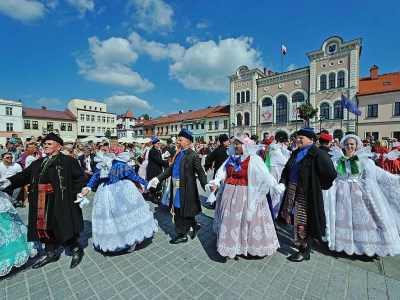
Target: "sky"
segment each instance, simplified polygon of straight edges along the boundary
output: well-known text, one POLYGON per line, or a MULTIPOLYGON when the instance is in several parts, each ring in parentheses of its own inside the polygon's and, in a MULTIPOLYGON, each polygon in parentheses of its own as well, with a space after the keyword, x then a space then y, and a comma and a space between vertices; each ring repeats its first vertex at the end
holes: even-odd
POLYGON ((220 105, 229 104, 229 76, 234 75, 240 66, 245 65, 251 69, 258 68, 262 71, 264 67, 276 72, 286 71, 309 66, 309 61, 306 53, 320 49, 324 41, 332 36, 340 36, 345 42, 361 38, 362 52, 360 62, 360 77, 369 76, 369 70, 374 64, 379 67, 379 74, 400 71, 399 55, 400 43, 400 1, 342 0, 333 1, 297 0, 169 0, 0 0, 0 98, 11 100, 21 99, 24 107, 65 110, 72 97, 107 103, 107 112, 121 114, 130 108, 136 118, 144 114, 156 116, 220 105), (281 43, 286 46, 287 53, 281 66, 281 43))

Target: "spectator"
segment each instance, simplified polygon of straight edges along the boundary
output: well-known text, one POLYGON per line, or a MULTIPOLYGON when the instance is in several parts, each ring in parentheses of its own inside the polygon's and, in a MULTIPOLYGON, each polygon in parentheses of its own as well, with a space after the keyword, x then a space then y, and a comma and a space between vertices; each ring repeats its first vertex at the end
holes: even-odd
MULTIPOLYGON (((3 178, 8 178, 22 171, 22 167, 17 163, 13 162, 13 157, 11 153, 6 152, 2 154, 1 159, 2 157, 2 161, 0 164, 0 177, 3 178)), ((13 205, 16 207, 22 207, 24 206, 22 202, 18 201, 22 188, 21 189, 20 187, 15 189, 8 192, 9 196, 12 198, 13 205)))
POLYGON ((1 150, 0 153, 1 157, 2 157, 4 153, 11 153, 13 157, 13 162, 21 163, 21 154, 20 150, 15 147, 14 143, 10 142, 7 142, 6 144, 6 148, 1 150))
POLYGON ((30 164, 34 161, 41 157, 38 153, 37 150, 36 146, 29 146, 26 152, 27 155, 25 161, 25 168, 29 167, 30 164))

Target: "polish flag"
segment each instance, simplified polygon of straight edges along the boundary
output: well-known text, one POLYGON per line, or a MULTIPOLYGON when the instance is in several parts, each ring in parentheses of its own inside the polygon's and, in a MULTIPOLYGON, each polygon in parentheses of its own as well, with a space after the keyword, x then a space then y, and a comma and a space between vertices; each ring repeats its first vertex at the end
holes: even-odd
POLYGON ((282 54, 285 55, 286 55, 286 48, 282 43, 282 54))

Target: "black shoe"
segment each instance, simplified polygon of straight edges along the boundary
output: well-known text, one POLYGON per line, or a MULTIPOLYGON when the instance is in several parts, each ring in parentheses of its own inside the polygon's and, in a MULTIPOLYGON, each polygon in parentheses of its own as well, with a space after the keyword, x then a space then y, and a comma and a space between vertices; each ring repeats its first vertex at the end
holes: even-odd
POLYGON ((300 262, 304 260, 310 260, 310 252, 303 252, 299 251, 294 254, 293 254, 287 258, 289 261, 296 262, 300 262))
POLYGON ((137 244, 135 244, 131 246, 127 249, 127 251, 125 252, 129 253, 134 252, 136 248, 137 244))
POLYGON ((50 263, 57 262, 60 258, 61 255, 60 255, 58 251, 53 251, 55 252, 51 252, 47 253, 47 256, 42 260, 38 261, 32 265, 32 269, 37 269, 42 267, 50 263))
POLYGON ((196 237, 199 230, 200 230, 202 226, 203 225, 197 222, 196 223, 196 224, 194 228, 193 229, 192 237, 191 238, 192 240, 196 237))
POLYGON ((313 239, 312 242, 312 246, 315 247, 319 247, 320 245, 320 244, 319 240, 315 239, 313 239))
POLYGON ((171 242, 169 243, 173 244, 186 243, 188 241, 188 237, 187 234, 180 234, 169 241, 171 242))
POLYGON ((234 255, 236 256, 233 258, 235 261, 239 261, 239 259, 240 259, 238 255, 234 255))
POLYGON ((209 205, 210 209, 214 209, 215 211, 216 206, 216 202, 211 203, 209 205))
POLYGON ((72 251, 72 260, 70 265, 70 269, 72 269, 79 265, 80 261, 81 262, 84 255, 84 252, 82 248, 78 247, 77 246, 76 250, 72 251))

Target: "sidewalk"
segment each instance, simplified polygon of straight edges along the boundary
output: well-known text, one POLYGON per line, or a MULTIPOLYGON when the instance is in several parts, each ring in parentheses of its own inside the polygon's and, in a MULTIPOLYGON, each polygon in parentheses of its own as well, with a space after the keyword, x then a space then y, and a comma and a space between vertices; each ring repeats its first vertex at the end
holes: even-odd
MULTIPOLYGON (((144 299, 318 299, 400 299, 400 257, 371 259, 362 257, 349 257, 330 252, 325 245, 320 246, 311 256, 311 260, 300 263, 293 263, 286 260, 286 256, 292 252, 290 228, 277 228, 281 247, 276 254, 262 259, 252 258, 236 261, 223 259, 216 252, 216 237, 212 229, 214 211, 209 209, 205 201, 208 193, 202 192, 203 212, 197 218, 203 225, 197 238, 185 244, 173 245, 169 244, 170 238, 176 234, 167 208, 149 203, 159 224, 159 231, 152 240, 146 240, 132 253, 106 256, 94 251, 91 240, 91 207, 84 209, 85 229, 79 241, 85 248, 85 256, 82 262, 76 269, 70 270, 69 266, 71 258, 64 249, 60 260, 35 271, 30 267, 38 258, 31 259, 24 267, 15 270, 0 282, 0 299, 144 299)), ((26 223, 27 217, 27 208, 18 208, 21 217, 26 223)), ((89 195, 91 201, 94 195, 89 195)))

